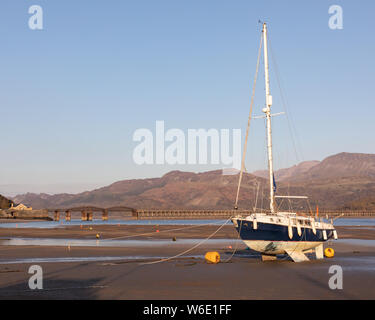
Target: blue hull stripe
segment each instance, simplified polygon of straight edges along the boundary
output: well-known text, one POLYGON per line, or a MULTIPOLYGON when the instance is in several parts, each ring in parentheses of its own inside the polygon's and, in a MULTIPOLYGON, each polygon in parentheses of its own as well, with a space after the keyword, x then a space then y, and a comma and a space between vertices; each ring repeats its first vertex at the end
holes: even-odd
MULTIPOLYGON (((323 235, 323 230, 319 229, 316 229, 316 234, 314 234, 311 228, 305 228, 301 225, 301 236, 299 236, 297 231, 297 227, 292 227, 293 231, 293 235, 292 239, 289 238, 288 231, 288 226, 279 225, 268 223, 263 223, 257 222, 257 230, 254 230, 252 221, 247 221, 237 220, 238 225, 236 228, 239 233, 242 240, 252 240, 275 241, 294 241, 321 242, 325 241, 323 235), (242 228, 241 226, 242 221, 242 228)), ((334 237, 333 230, 326 230, 327 236, 327 240, 334 237)))

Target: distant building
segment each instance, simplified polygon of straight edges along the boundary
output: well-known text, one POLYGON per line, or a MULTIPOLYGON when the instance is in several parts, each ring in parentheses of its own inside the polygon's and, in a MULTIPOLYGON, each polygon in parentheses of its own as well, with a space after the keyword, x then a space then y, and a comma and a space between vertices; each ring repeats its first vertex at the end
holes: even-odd
POLYGON ((12 202, 11 207, 10 209, 19 210, 32 210, 32 207, 27 207, 26 205, 22 204, 22 203, 16 206, 12 205, 14 204, 12 202))

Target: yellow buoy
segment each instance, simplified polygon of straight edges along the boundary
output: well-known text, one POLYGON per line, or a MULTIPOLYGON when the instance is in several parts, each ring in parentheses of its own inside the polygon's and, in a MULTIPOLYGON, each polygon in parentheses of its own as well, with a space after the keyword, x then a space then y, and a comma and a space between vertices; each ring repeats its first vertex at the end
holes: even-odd
POLYGON ((331 248, 326 248, 324 251, 324 253, 325 257, 330 258, 334 257, 334 250, 331 248))
POLYGON ((205 260, 209 263, 213 263, 215 264, 220 262, 220 256, 218 252, 207 252, 205 255, 205 260))
POLYGON ((96 234, 96 238, 99 239, 100 237, 100 235, 98 234, 96 234))

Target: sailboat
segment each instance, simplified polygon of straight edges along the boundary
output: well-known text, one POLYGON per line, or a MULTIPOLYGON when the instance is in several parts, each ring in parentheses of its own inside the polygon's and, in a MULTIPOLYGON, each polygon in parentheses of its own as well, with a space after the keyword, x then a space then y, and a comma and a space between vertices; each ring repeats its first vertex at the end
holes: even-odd
MULTIPOLYGON (((271 260, 276 260, 278 255, 286 254, 295 262, 310 261, 305 253, 315 253, 316 259, 323 259, 324 255, 323 250, 323 243, 329 240, 338 238, 337 232, 333 225, 333 221, 326 222, 321 218, 310 216, 302 215, 295 212, 279 212, 276 203, 276 198, 308 198, 301 196, 283 196, 275 195, 275 184, 273 168, 271 115, 272 97, 270 94, 270 88, 268 58, 267 28, 267 24, 263 23, 261 45, 259 49, 259 56, 261 51, 262 42, 263 40, 265 76, 265 86, 266 104, 262 111, 266 120, 269 184, 270 196, 269 213, 259 212, 255 212, 246 217, 235 216, 232 221, 240 237, 249 248, 262 254, 262 261, 271 260)), ((235 209, 237 209, 238 195, 244 164, 247 140, 248 130, 247 131, 244 153, 242 163, 236 201, 235 209)), ((249 122, 251 118, 251 113, 250 111, 249 122)))

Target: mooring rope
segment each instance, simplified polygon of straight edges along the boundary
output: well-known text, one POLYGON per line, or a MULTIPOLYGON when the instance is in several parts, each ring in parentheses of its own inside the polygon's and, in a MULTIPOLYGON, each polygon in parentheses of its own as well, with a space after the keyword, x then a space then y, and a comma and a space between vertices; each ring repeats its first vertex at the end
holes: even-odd
POLYGON ((242 229, 243 220, 241 220, 240 225, 240 227, 238 233, 236 244, 236 246, 231 255, 228 259, 224 261, 224 263, 228 263, 233 257, 234 256, 238 249, 239 241, 238 241, 240 238, 241 229, 242 229))
MULTIPOLYGON (((211 238, 221 230, 234 216, 231 216, 221 225, 212 233, 207 237, 199 242, 199 243, 188 249, 174 256, 167 258, 162 259, 155 261, 143 263, 140 263, 140 265, 146 265, 159 263, 169 261, 173 259, 177 258, 193 250, 198 247, 211 238)), ((164 230, 159 231, 158 234, 164 232, 168 232, 177 231, 195 228, 206 226, 215 225, 219 224, 216 221, 215 223, 211 223, 196 225, 189 226, 164 230)), ((155 235, 156 231, 152 232, 138 234, 130 235, 105 239, 97 239, 97 241, 104 241, 120 239, 127 238, 137 237, 145 235, 155 235)), ((23 249, 28 248, 35 248, 35 245, 29 245, 23 246, 19 246, 11 246, 7 248, 0 248, 0 252, 1 251, 11 250, 17 248, 23 249)), ((230 257, 222 262, 226 263, 230 261, 238 250, 238 240, 236 246, 232 253, 230 257)), ((69 248, 71 244, 72 245, 79 245, 81 240, 77 239, 74 241, 66 243, 69 248)), ((240 238, 240 234, 242 226, 242 222, 241 220, 240 228, 238 234, 237 240, 240 238)), ((88 240, 94 240, 93 238, 88 240)), ((86 238, 82 240, 87 240, 86 238)))
POLYGON ((186 227, 175 228, 171 229, 161 230, 158 232, 155 231, 151 232, 136 234, 124 236, 110 238, 104 239, 101 240, 112 240, 121 239, 130 238, 148 235, 153 235, 156 233, 163 233, 167 232, 178 231, 196 228, 205 226, 216 225, 218 224, 218 222, 214 222, 214 223, 201 224, 185 226, 186 227))
POLYGON ((206 238, 201 241, 197 244, 190 248, 176 255, 171 257, 158 260, 150 262, 140 263, 140 265, 148 265, 155 264, 172 260, 173 259, 177 258, 189 252, 190 252, 211 238, 225 226, 232 218, 232 216, 221 225, 221 226, 206 238))

